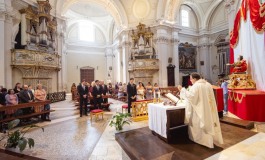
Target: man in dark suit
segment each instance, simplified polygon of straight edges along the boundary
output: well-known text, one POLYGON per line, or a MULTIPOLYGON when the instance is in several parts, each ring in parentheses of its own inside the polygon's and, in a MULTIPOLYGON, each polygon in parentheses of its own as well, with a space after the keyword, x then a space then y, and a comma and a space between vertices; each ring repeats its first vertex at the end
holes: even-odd
MULTIPOLYGON (((31 90, 28 89, 28 85, 23 85, 23 91, 22 89, 19 93, 20 101, 20 103, 26 103, 33 102, 34 98, 34 96, 31 90)), ((27 107, 29 108, 24 108, 22 109, 23 113, 24 114, 28 114, 33 112, 33 111, 32 107, 27 107)))
POLYGON ((93 88, 93 94, 94 106, 96 109, 97 105, 99 109, 103 109, 101 108, 102 98, 103 90, 101 86, 99 84, 99 80, 96 80, 95 82, 96 84, 93 88))
POLYGON ((83 113, 83 105, 85 109, 85 115, 88 116, 87 111, 88 95, 88 87, 84 84, 86 84, 86 82, 84 78, 81 83, 78 85, 77 90, 80 97, 80 117, 82 117, 83 113))
MULTIPOLYGON (((104 96, 106 96, 108 92, 108 88, 106 84, 104 84, 104 81, 101 81, 102 91, 104 96)), ((104 98, 103 101, 103 103, 108 103, 108 98, 104 98)))
POLYGON ((132 102, 136 101, 136 97, 137 93, 136 86, 134 83, 134 78, 130 78, 130 81, 128 85, 127 84, 127 89, 128 103, 128 113, 130 113, 131 105, 132 102))

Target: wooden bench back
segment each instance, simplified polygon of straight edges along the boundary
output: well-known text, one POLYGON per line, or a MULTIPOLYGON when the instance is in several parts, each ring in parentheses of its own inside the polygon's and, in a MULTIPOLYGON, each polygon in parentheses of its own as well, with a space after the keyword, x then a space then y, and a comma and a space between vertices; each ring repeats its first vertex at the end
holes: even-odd
POLYGON ((0 111, 4 111, 14 109, 12 110, 17 109, 26 108, 30 107, 34 107, 34 108, 36 107, 43 106, 47 104, 50 104, 51 103, 50 100, 46 100, 46 101, 35 102, 25 103, 14 105, 6 106, 2 106, 0 107, 0 111))

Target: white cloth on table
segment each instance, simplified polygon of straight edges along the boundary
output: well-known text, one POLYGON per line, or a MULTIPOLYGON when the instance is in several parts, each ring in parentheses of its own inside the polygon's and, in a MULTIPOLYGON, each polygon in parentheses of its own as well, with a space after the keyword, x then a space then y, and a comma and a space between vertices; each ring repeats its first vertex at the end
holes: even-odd
POLYGON ((150 103, 148 104, 148 108, 149 126, 150 130, 154 131, 158 134, 165 138, 167 138, 166 132, 167 116, 166 112, 167 110, 171 110, 185 108, 186 103, 178 103, 178 105, 176 106, 165 106, 161 103, 156 104, 152 103, 150 103))

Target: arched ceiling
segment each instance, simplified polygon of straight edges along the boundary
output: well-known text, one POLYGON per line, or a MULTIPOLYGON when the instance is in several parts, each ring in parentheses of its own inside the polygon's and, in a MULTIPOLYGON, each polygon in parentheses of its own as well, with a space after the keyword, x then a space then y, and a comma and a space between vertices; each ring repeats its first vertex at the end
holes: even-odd
POLYGON ((72 10, 72 11, 77 13, 86 17, 104 17, 109 15, 109 14, 103 7, 99 5, 94 3, 92 4, 86 3, 82 3, 82 2, 80 3, 76 3, 72 5, 69 9, 72 10))
POLYGON ((199 23, 199 28, 203 29, 207 28, 207 25, 211 16, 215 10, 218 6, 223 0, 159 0, 158 4, 157 19, 163 19, 163 18, 167 21, 171 22, 172 23, 177 23, 175 22, 179 14, 180 6, 184 4, 192 8, 196 15, 199 23))
POLYGON ((56 8, 57 12, 57 15, 60 16, 65 15, 66 12, 70 9, 77 11, 76 13, 82 14, 86 16, 103 16, 108 14, 112 16, 114 20, 118 25, 122 27, 126 27, 128 25, 128 21, 124 10, 119 0, 111 0, 113 1, 105 0, 57 0, 56 8), (81 7, 80 9, 78 8, 81 7))

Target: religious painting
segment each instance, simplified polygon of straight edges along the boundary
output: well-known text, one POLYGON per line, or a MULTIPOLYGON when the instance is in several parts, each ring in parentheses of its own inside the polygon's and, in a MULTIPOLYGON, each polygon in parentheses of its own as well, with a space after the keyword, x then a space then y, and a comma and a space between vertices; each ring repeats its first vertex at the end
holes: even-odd
POLYGON ((196 71, 196 46, 191 45, 193 44, 188 44, 187 42, 185 43, 181 43, 179 46, 179 69, 182 70, 192 71, 196 71))

